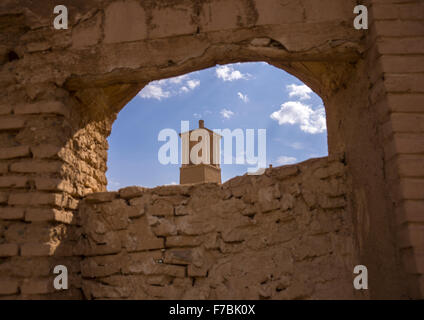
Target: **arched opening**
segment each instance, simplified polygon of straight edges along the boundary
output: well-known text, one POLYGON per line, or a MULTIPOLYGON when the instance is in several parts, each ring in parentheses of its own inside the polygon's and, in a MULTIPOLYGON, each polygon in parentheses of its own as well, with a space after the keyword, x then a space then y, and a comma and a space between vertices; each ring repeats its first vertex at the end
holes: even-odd
MULTIPOLYGON (((146 86, 122 109, 113 125, 111 134, 108 139, 109 144, 108 159, 108 190, 115 190, 131 185, 150 187, 171 184, 179 184, 179 168, 181 164, 181 140, 178 145, 179 163, 163 165, 158 159, 158 151, 165 142, 157 141, 160 130, 169 129, 181 132, 181 121, 190 121, 191 129, 196 128, 199 119, 204 119, 208 128, 217 129, 242 130, 243 134, 242 140, 233 138, 230 163, 224 163, 224 156, 221 155, 221 167, 222 183, 238 175, 244 175, 251 166, 246 160, 247 137, 246 129, 254 129, 254 154, 258 157, 259 129, 266 129, 265 150, 263 164, 267 167, 297 163, 312 158, 328 155, 325 112, 322 100, 307 86, 293 76, 264 62, 251 62, 218 66, 171 78, 152 82, 146 86)), ((222 148, 226 142, 222 141, 222 148)))

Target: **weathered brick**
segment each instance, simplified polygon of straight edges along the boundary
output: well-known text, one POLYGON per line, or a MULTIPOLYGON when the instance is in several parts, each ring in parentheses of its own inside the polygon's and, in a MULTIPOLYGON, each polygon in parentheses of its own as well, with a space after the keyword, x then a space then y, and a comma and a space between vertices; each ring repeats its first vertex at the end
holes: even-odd
POLYGON ((53 291, 52 287, 52 283, 50 280, 46 279, 25 279, 23 283, 22 283, 20 287, 22 294, 45 294, 53 291))
POLYGON ((26 243, 21 245, 21 256, 28 257, 52 256, 54 254, 56 247, 57 246, 49 243, 26 243))
POLYGON ((1 162, 0 165, 0 173, 6 173, 8 172, 9 164, 10 163, 1 162))
POLYGON ((9 197, 8 193, 4 192, 0 192, 0 204, 6 204, 8 201, 8 195, 9 197))
POLYGON ((0 279, 0 295, 10 295, 18 293, 18 282, 17 280, 9 279, 0 279))
POLYGON ((0 244, 0 257, 8 257, 17 256, 19 252, 19 248, 17 244, 11 243, 7 243, 5 244, 0 244))
POLYGON ((14 187, 17 188, 21 188, 25 187, 27 182, 28 178, 24 176, 0 176, 0 187, 6 187, 10 188, 14 187))
POLYGON ((61 194, 51 193, 29 192, 23 193, 13 193, 9 195, 8 203, 11 205, 52 205, 61 206, 65 205, 63 195, 61 194))
POLYGON ((403 199, 417 200, 421 200, 424 199, 424 178, 401 178, 400 183, 400 192, 403 199))
POLYGON ((69 212, 52 208, 30 208, 26 210, 25 216, 25 220, 33 222, 48 221, 54 221, 61 222, 69 224, 73 222, 74 216, 71 212, 69 212))
POLYGON ((33 146, 32 145, 31 149, 33 156, 38 159, 45 159, 57 157, 61 148, 62 147, 54 145, 48 144, 41 144, 43 145, 33 146))
POLYGON ((15 130, 23 128, 25 125, 25 119, 16 117, 11 117, 7 118, 5 117, 1 119, 0 120, 0 130, 15 130))
POLYGON ((64 191, 70 194, 74 193, 74 189, 70 182, 66 180, 55 178, 37 177, 33 180, 35 180, 36 188, 37 190, 48 191, 64 191))
POLYGON ((69 118, 70 112, 69 108, 65 106, 62 102, 58 101, 40 101, 40 102, 28 104, 22 104, 14 106, 13 110, 15 114, 30 114, 49 113, 62 115, 69 118))
POLYGON ((55 173, 60 171, 63 165, 63 163, 59 161, 52 161, 32 160, 23 160, 23 161, 12 163, 10 167, 10 172, 27 173, 55 173))
POLYGON ((29 156, 30 155, 30 151, 28 146, 18 146, 16 147, 0 148, 0 159, 11 159, 16 158, 29 156))
POLYGON ((400 225, 406 222, 420 222, 418 223, 424 222, 424 200, 406 200, 396 209, 397 221, 399 225, 400 225))
POLYGON ((0 105, 0 115, 6 115, 11 114, 12 110, 12 106, 10 105, 0 105))
POLYGON ((98 193, 93 193, 88 195, 85 199, 87 202, 91 203, 95 203, 110 202, 117 198, 118 194, 117 192, 100 192, 98 193))
POLYGON ((25 210, 24 208, 12 207, 1 207, 0 210, 0 219, 9 220, 14 220, 23 219, 24 217, 25 210))

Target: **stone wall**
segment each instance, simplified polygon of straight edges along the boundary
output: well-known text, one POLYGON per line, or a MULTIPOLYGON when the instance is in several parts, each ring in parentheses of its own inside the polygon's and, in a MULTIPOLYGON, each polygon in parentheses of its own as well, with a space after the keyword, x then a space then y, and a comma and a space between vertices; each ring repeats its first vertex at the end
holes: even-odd
POLYGON ((85 298, 178 299, 297 299, 340 298, 353 299, 355 295, 352 283, 356 256, 354 247, 351 208, 347 195, 350 191, 344 163, 337 159, 322 158, 309 160, 301 164, 270 169, 262 176, 243 176, 232 179, 222 185, 210 184, 167 186, 150 189, 130 187, 114 192, 95 193, 88 196, 80 206, 82 238, 78 245, 84 256, 81 264, 82 286, 85 298))

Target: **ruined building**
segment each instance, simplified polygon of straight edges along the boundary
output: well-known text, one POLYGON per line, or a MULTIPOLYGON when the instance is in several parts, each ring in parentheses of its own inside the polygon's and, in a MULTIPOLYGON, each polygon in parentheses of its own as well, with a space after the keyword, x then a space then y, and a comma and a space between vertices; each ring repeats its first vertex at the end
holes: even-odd
POLYGON ((54 6, 52 1, 0 1, 0 297, 36 299, 132 299, 226 299, 307 299, 328 298, 365 299, 424 298, 424 1, 364 0, 369 16, 369 29, 353 28, 355 0, 212 0, 206 1, 62 0, 69 13, 68 29, 53 28, 54 6), (293 165, 267 169, 263 175, 236 177, 223 184, 211 183, 189 184, 152 188, 128 187, 115 192, 106 192, 107 138, 118 112, 150 81, 176 76, 221 64, 263 60, 296 76, 319 95, 325 104, 327 119, 329 156, 293 165), (357 290, 353 287, 354 269, 359 264, 368 268, 369 290, 357 290), (67 291, 53 288, 56 265, 67 266, 69 278, 67 291))

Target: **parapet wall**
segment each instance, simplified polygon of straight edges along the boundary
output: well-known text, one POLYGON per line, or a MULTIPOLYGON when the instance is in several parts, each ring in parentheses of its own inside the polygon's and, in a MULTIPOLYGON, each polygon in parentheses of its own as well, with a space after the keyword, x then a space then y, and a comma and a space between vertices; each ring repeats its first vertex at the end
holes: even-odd
POLYGON ((355 293, 353 288, 354 246, 350 208, 347 192, 349 187, 343 162, 323 158, 306 161, 302 164, 269 169, 261 176, 246 176, 237 177, 222 185, 210 184, 167 186, 148 189, 137 187, 129 187, 116 192, 92 193, 80 205, 80 216, 83 229, 79 249, 84 256, 81 265, 82 287, 85 298, 178 299, 247 299, 354 298, 355 293))

